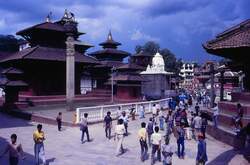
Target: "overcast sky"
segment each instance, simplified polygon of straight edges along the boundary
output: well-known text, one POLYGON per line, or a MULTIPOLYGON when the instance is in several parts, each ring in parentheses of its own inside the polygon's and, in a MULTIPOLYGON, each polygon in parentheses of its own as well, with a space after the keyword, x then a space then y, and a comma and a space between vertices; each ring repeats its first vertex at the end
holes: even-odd
POLYGON ((26 27, 39 23, 44 22, 47 14, 52 11, 52 20, 57 20, 61 18, 66 8, 75 14, 76 19, 79 23, 79 30, 87 33, 81 37, 81 40, 96 46, 88 51, 90 52, 100 48, 98 44, 106 39, 109 29, 111 29, 114 39, 122 43, 121 49, 134 53, 134 47, 139 44, 143 44, 147 41, 155 41, 159 43, 161 47, 170 49, 178 58, 182 58, 186 61, 192 61, 201 62, 208 59, 215 59, 215 56, 211 56, 205 53, 201 44, 210 39, 214 38, 217 33, 221 32, 227 28, 240 22, 250 18, 250 0, 7 0, 0 0, 0 34, 12 34, 26 27))

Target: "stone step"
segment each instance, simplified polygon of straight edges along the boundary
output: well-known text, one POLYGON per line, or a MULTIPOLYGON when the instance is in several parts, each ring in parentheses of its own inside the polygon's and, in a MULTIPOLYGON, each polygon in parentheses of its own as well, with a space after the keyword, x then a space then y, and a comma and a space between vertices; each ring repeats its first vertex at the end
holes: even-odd
MULTIPOLYGON (((220 113, 218 117, 218 125, 222 126, 229 129, 229 130, 233 130, 234 125, 233 127, 232 123, 233 125, 232 120, 233 115, 228 114, 220 113)), ((243 126, 246 126, 250 121, 250 117, 243 117, 242 120, 243 126)), ((213 114, 213 112, 209 111, 206 112, 210 113, 208 114, 212 116, 213 114)))
MULTIPOLYGON (((226 101, 222 101, 220 102, 219 102, 218 106, 221 112, 226 114, 235 115, 237 114, 237 106, 238 102, 230 102, 226 101)), ((243 114, 246 116, 250 116, 250 103, 242 102, 240 102, 242 106, 243 110, 243 114)))

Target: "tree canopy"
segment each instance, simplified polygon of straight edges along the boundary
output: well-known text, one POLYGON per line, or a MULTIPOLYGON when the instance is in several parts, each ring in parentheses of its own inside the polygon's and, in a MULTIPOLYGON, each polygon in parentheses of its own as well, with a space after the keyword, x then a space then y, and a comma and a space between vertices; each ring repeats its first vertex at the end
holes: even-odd
POLYGON ((146 53, 151 54, 152 56, 158 52, 163 56, 165 63, 165 70, 173 72, 178 73, 180 68, 182 64, 182 60, 181 59, 177 59, 176 57, 169 49, 165 48, 160 48, 160 45, 157 43, 153 41, 149 41, 142 45, 137 45, 135 48, 135 52, 138 53, 142 51, 146 53))

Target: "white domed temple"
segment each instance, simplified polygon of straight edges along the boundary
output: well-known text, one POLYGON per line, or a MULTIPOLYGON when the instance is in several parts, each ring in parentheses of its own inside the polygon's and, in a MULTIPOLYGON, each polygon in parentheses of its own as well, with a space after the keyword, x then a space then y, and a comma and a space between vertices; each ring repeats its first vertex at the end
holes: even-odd
POLYGON ((163 56, 158 52, 157 52, 152 59, 152 65, 148 65, 146 69, 146 71, 141 72, 141 74, 143 77, 145 81, 143 83, 142 87, 142 91, 143 95, 149 98, 155 98, 153 99, 164 98, 168 93, 169 90, 170 92, 170 78, 173 73, 165 71, 165 64, 163 56))
POLYGON ((162 56, 159 52, 157 52, 152 59, 152 65, 148 65, 146 71, 144 71, 140 74, 171 74, 173 73, 167 72, 165 70, 165 64, 164 60, 162 56))

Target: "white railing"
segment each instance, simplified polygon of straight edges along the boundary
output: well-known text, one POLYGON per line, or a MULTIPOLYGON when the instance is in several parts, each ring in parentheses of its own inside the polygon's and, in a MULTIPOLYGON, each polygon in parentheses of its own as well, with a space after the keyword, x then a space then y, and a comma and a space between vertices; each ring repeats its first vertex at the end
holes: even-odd
POLYGON ((83 117, 84 115, 84 113, 88 113, 88 118, 89 122, 96 122, 103 121, 104 117, 109 110, 111 113, 111 117, 114 118, 118 117, 119 113, 119 106, 120 108, 120 112, 124 111, 128 113, 129 115, 129 111, 132 106, 136 107, 135 108, 136 114, 138 114, 138 112, 139 106, 143 105, 145 110, 145 113, 151 113, 152 108, 153 104, 160 104, 161 107, 165 109, 166 108, 168 108, 168 102, 170 98, 165 98, 167 99, 155 100, 153 101, 137 102, 130 103, 120 104, 107 105, 90 107, 80 107, 76 109, 76 123, 79 123, 83 117))

